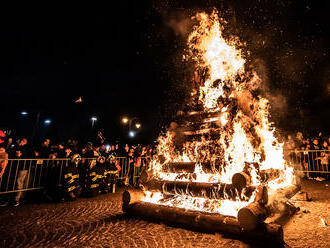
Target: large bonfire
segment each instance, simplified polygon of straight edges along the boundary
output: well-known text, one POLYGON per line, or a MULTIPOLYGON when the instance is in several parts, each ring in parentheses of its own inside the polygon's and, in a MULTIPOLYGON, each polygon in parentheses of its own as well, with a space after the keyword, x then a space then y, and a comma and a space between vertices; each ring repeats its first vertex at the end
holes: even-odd
MULTIPOLYGON (((157 156, 153 159, 149 174, 152 179, 160 181, 219 184, 232 184, 232 178, 236 173, 248 174, 250 179, 249 185, 253 186, 266 185, 270 199, 273 192, 296 183, 292 168, 283 159, 283 146, 274 135, 275 129, 270 121, 269 106, 268 100, 258 95, 257 90, 262 81, 254 70, 248 68, 241 49, 242 45, 237 37, 223 38, 224 21, 218 17, 217 11, 213 11, 210 15, 206 13, 198 13, 195 17, 198 23, 188 37, 186 58, 192 59, 196 64, 196 69, 203 78, 195 89, 191 89, 193 107, 185 113, 181 113, 181 118, 187 123, 196 116, 203 116, 208 118, 200 118, 198 129, 183 129, 173 123, 165 135, 160 137, 157 152, 157 156), (196 166, 188 173, 184 171, 179 172, 168 170, 168 164, 175 162, 192 162, 196 166), (263 180, 261 173, 270 170, 275 170, 280 173, 273 180, 263 180), (179 143, 181 147, 176 144, 184 138, 184 142, 179 143), (206 170, 204 164, 209 164, 206 170)), ((193 196, 181 189, 176 190, 176 194, 169 196, 163 192, 154 192, 144 189, 144 197, 141 201, 162 205, 233 216, 237 216, 238 211, 255 200, 256 191, 249 195, 244 190, 238 191, 236 197, 199 197, 193 196)), ((215 190, 214 195, 219 191, 215 190)))

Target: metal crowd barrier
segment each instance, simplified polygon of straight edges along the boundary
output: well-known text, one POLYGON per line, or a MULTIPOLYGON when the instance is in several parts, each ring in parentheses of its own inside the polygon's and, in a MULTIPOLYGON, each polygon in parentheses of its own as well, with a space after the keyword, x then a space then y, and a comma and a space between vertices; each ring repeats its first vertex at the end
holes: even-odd
MULTIPOLYGON (((6 159, 8 163, 4 173, 0 180, 0 195, 3 194, 27 191, 38 190, 56 185, 62 185, 63 169, 69 165, 70 159, 6 159)), ((139 158, 141 161, 140 166, 135 166, 137 161, 130 161, 125 157, 116 157, 118 164, 121 168, 118 174, 117 180, 121 181, 125 184, 125 180, 136 185, 141 173, 146 167, 149 160, 146 158, 139 158), (132 180, 126 180, 131 177, 132 177, 132 180)), ((92 160, 96 160, 96 158, 83 158, 81 162, 87 164, 92 160)))
MULTIPOLYGON (((8 163, 4 173, 0 180, 0 195, 2 194, 26 191, 42 189, 50 185, 58 185, 62 183, 63 169, 69 165, 69 159, 7 159, 8 163)), ((293 164, 297 170, 302 172, 309 176, 316 176, 324 174, 330 175, 330 150, 312 150, 308 151, 298 150, 285 150, 284 153, 285 160, 293 164)), ((150 158, 143 157, 137 158, 134 161, 130 160, 126 157, 116 157, 117 163, 121 168, 116 179, 123 183, 132 183, 136 185, 143 170, 147 169, 150 162, 150 158)), ((83 158, 81 162, 85 163, 91 160, 96 160, 96 158, 83 158)))
POLYGON ((23 191, 36 190, 41 189, 50 184, 60 185, 64 166, 68 166, 69 159, 7 159, 8 163, 6 167, 5 171, 3 175, 0 179, 0 194, 11 193, 23 191))
POLYGON ((148 166, 150 161, 150 158, 144 157, 139 157, 135 159, 140 159, 140 162, 135 161, 131 161, 126 157, 118 157, 116 158, 121 168, 119 172, 118 180, 125 182, 125 180, 131 176, 133 176, 133 184, 136 185, 141 174, 148 166))
POLYGON ((286 150, 284 154, 285 155, 285 159, 290 162, 295 166, 296 170, 306 173, 307 177, 308 176, 329 175, 330 171, 330 150, 311 150, 307 151, 301 150, 286 150))

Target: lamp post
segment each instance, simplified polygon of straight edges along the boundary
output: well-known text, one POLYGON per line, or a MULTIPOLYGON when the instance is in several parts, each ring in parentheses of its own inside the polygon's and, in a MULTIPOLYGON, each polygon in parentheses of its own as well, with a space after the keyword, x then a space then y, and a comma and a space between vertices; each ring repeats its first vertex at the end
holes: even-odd
POLYGON ((96 121, 97 121, 97 117, 93 116, 94 117, 91 117, 92 124, 92 128, 93 128, 96 121))
POLYGON ((125 117, 122 118, 122 122, 124 125, 128 124, 129 132, 128 131, 129 137, 134 138, 136 134, 136 132, 132 130, 132 125, 134 120, 136 120, 135 127, 136 129, 140 129, 141 127, 141 123, 137 121, 140 119, 136 117, 131 118, 125 117))

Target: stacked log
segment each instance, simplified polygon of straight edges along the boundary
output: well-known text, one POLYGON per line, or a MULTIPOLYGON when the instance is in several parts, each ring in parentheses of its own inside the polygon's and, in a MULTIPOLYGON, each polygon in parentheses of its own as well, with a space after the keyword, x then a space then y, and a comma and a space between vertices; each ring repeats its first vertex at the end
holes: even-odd
MULTIPOLYGON (((267 206, 268 200, 268 196, 266 202, 264 197, 259 198, 262 195, 269 195, 263 192, 268 188, 264 187, 263 188, 259 188, 254 202, 247 206, 239 210, 237 218, 242 228, 249 231, 254 229, 258 227, 258 225, 263 225, 265 219, 270 216, 271 212, 269 204, 267 206)), ((277 198, 284 198, 289 199, 295 195, 300 190, 300 186, 296 185, 293 185, 288 187, 277 190, 275 194, 277 198)))
MULTIPOLYGON (((195 169, 196 163, 197 162, 171 162, 171 163, 164 164, 162 168, 164 172, 175 173, 193 173, 195 169)), ((204 172, 213 172, 213 165, 210 163, 201 163, 202 169, 203 167, 204 172)))
POLYGON ((234 217, 226 216, 219 214, 214 214, 205 212, 195 211, 172 207, 149 203, 140 201, 135 201, 140 197, 142 197, 141 192, 126 191, 123 195, 123 209, 125 213, 134 216, 139 216, 145 219, 153 221, 163 221, 172 224, 179 224, 189 228, 200 230, 206 232, 218 232, 250 239, 259 239, 281 243, 283 242, 283 231, 281 226, 276 224, 263 224, 253 231, 254 232, 242 229, 238 220, 234 217))
POLYGON ((232 184, 214 183, 187 182, 181 181, 162 181, 152 180, 141 184, 145 190, 154 191, 159 191, 166 194, 185 194, 189 195, 193 197, 204 197, 212 199, 223 199, 238 200, 236 199, 244 200, 249 199, 254 191, 256 190, 256 186, 250 186, 245 188, 244 191, 238 189, 234 186, 232 184))
MULTIPOLYGON (((243 172, 236 173, 233 175, 232 180, 232 184, 236 186, 235 187, 239 188, 243 188, 248 186, 251 185, 251 175, 246 171, 241 171, 243 172)), ((265 170, 260 170, 258 174, 260 178, 258 179, 263 183, 274 180, 280 177, 281 175, 281 171, 277 169, 269 169, 265 170)))

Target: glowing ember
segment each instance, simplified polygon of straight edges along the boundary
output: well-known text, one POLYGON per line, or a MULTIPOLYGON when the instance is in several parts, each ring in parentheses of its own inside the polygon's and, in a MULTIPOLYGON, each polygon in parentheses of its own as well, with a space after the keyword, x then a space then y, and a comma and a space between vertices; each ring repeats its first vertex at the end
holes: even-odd
MULTIPOLYGON (((283 158, 283 145, 279 143, 274 135, 275 129, 269 121, 269 102, 261 96, 256 96, 256 90, 261 82, 256 72, 247 69, 240 47, 242 46, 237 37, 223 38, 224 21, 218 18, 216 10, 211 15, 204 13, 198 13, 195 18, 199 21, 199 25, 195 26, 188 39, 188 57, 196 62, 198 70, 203 71, 206 76, 204 81, 200 82, 199 89, 192 89, 192 93, 199 92, 199 102, 205 114, 215 114, 204 120, 200 130, 186 132, 186 134, 203 134, 203 130, 215 130, 219 138, 213 139, 205 135, 198 139, 183 143, 182 149, 177 149, 176 144, 179 134, 176 123, 172 124, 166 135, 160 137, 156 157, 152 162, 152 176, 157 180, 215 183, 222 183, 231 184, 233 175, 247 170, 251 178, 251 185, 257 186, 265 183, 272 191, 294 184, 295 180, 292 168, 288 167, 283 158), (195 170, 189 177, 184 173, 176 173, 164 171, 164 165, 170 162, 196 162, 195 170), (274 180, 266 182, 260 182, 260 172, 268 169, 277 169, 281 171, 280 177, 274 180), (210 161, 214 166, 212 173, 204 171, 201 165, 201 161, 210 161)), ((254 195, 246 201, 212 199, 193 197, 183 194, 178 194, 167 198, 161 193, 145 191, 144 201, 169 206, 236 216, 239 209, 246 206, 254 200, 254 195)))

